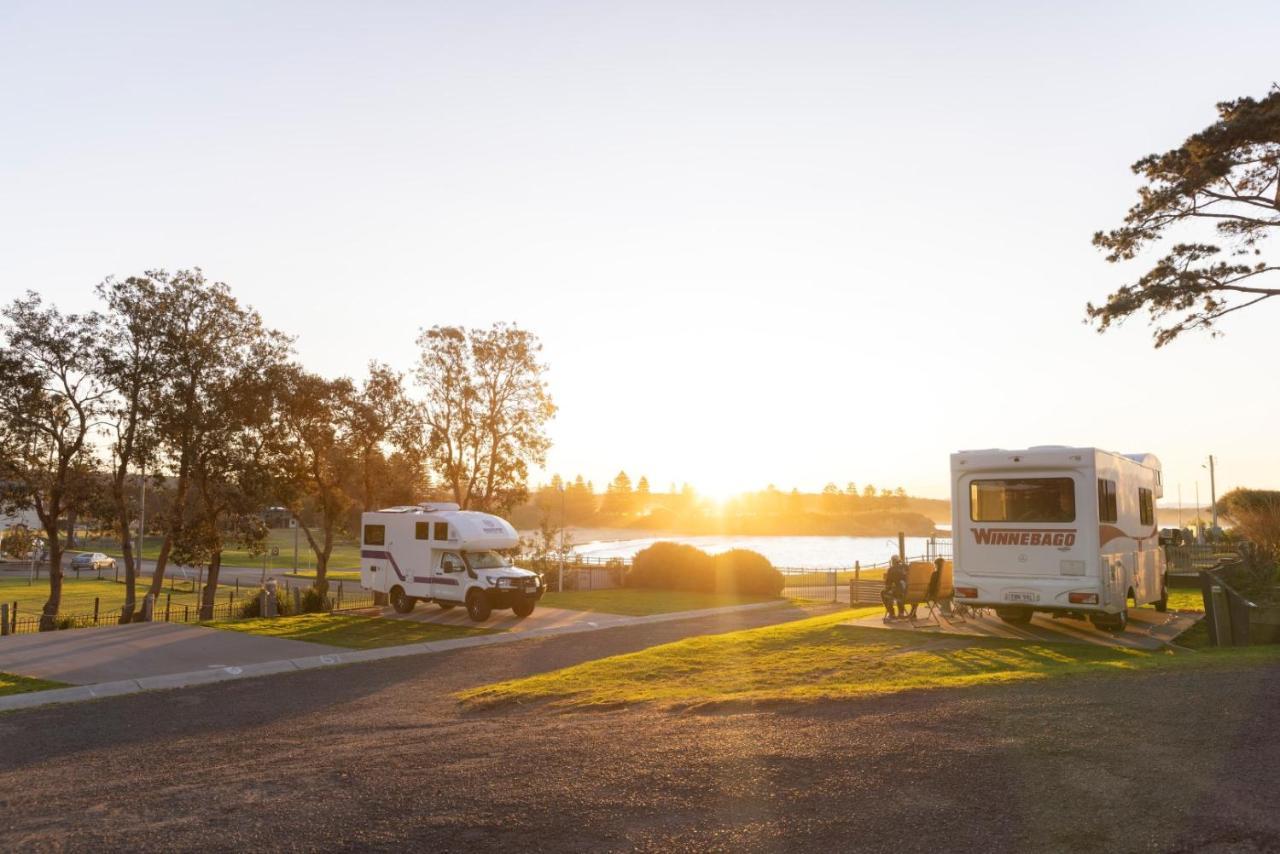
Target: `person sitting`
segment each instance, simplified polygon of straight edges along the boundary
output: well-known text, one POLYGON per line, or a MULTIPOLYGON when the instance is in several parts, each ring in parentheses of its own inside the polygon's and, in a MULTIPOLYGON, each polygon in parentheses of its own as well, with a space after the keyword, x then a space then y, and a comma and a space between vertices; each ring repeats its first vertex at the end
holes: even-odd
POLYGON ((882 601, 886 609, 885 622, 905 618, 906 614, 904 601, 906 592, 906 566, 899 556, 894 555, 891 560, 890 565, 884 575, 884 586, 881 593, 882 601), (895 605, 897 610, 895 616, 895 605))

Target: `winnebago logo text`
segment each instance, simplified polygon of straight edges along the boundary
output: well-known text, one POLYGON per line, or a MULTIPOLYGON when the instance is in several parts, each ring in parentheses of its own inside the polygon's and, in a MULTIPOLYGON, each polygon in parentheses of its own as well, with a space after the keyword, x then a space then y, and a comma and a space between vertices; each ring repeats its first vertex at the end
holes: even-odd
POLYGON ((1076 531, 1072 529, 1010 529, 988 528, 971 528, 977 543, 987 545, 1043 546, 1065 548, 1072 547, 1076 539, 1076 531))

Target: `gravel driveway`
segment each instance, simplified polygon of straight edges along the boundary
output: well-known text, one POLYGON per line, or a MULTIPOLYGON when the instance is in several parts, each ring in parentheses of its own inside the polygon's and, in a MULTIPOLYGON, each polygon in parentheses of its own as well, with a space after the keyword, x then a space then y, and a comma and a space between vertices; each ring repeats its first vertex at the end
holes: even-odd
POLYGON ((774 610, 520 642, 504 646, 0 715, 0 849, 125 847, 146 850, 492 850, 813 851, 1276 850, 1280 844, 1280 666, 1081 677, 997 687, 930 691, 804 706, 699 714, 636 708, 587 713, 551 713, 537 707, 461 713, 449 694, 461 688, 698 634, 764 624, 783 616, 774 610))

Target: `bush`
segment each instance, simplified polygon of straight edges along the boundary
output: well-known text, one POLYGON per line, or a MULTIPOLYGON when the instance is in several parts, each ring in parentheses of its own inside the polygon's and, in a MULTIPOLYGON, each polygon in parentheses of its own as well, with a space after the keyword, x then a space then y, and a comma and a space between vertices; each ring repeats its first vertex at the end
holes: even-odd
POLYGON ((773 567, 769 560, 759 553, 744 549, 736 549, 717 555, 713 559, 715 570, 715 586, 717 591, 747 594, 780 595, 784 585, 783 575, 773 567))
POLYGON ((764 556, 752 551, 737 549, 714 557, 693 546, 660 541, 638 553, 625 577, 627 587, 706 592, 728 592, 746 594, 779 595, 783 587, 783 577, 764 556))

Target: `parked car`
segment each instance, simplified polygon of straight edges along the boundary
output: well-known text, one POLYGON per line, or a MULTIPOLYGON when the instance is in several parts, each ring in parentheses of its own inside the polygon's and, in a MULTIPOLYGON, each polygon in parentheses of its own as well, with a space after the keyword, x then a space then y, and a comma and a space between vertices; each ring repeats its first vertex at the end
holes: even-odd
POLYGON ((88 571, 105 570, 115 570, 117 564, 115 559, 102 553, 79 553, 72 558, 70 565, 72 570, 88 571))

